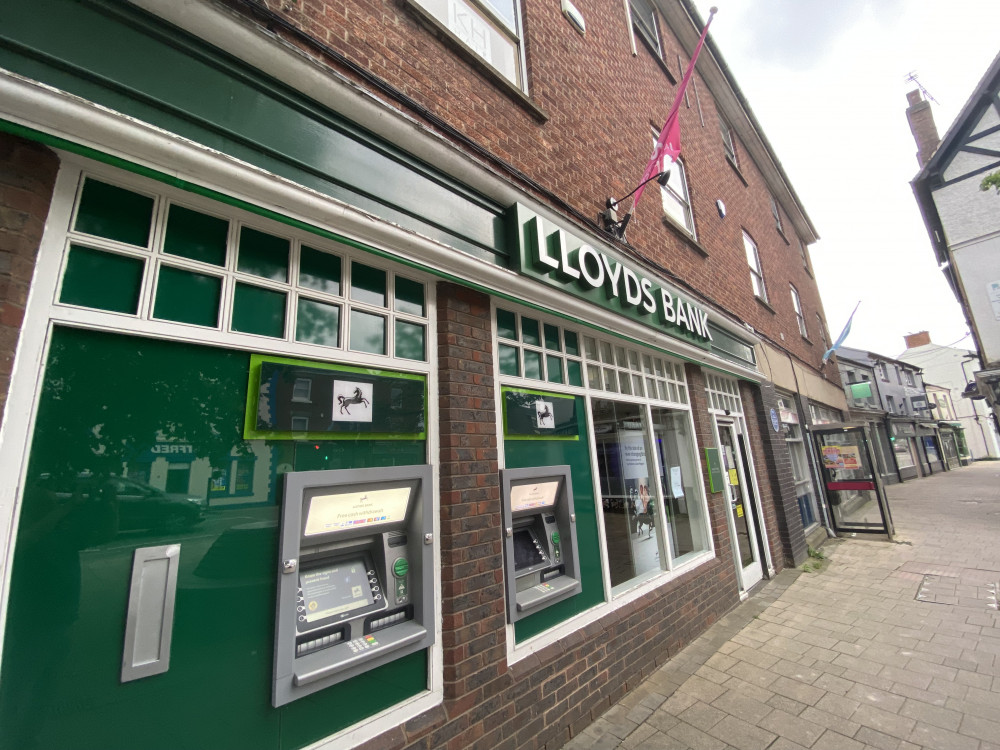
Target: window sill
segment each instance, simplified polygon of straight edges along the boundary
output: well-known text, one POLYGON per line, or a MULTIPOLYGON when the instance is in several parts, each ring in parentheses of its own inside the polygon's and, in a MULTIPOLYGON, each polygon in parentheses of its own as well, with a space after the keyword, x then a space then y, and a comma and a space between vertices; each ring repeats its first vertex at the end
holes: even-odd
POLYGON ((549 120, 548 114, 537 105, 518 87, 505 78, 463 42, 454 35, 448 28, 421 6, 418 0, 403 0, 405 7, 444 44, 449 47, 483 76, 488 79, 505 95, 528 112, 538 122, 543 124, 549 120))
POLYGON ((683 241, 695 252, 704 258, 708 258, 709 254, 705 248, 684 228, 667 215, 662 215, 661 220, 662 224, 683 241))
POLYGON ((734 159, 726 152, 726 160, 727 162, 736 174, 745 187, 748 187, 748 183, 738 166, 734 159))
POLYGON ((814 344, 808 336, 800 334, 803 341, 805 341, 809 346, 813 346, 814 344))
POLYGON ((757 295, 755 295, 756 301, 773 315, 776 315, 776 310, 764 299, 757 295))
POLYGON ((646 38, 645 34, 634 28, 633 30, 634 36, 638 37, 650 53, 653 58, 663 71, 671 84, 676 84, 677 81, 664 60, 662 58, 659 52, 651 42, 646 38))
POLYGON ((791 244, 781 227, 776 225, 776 230, 779 235, 786 245, 787 246, 791 244))

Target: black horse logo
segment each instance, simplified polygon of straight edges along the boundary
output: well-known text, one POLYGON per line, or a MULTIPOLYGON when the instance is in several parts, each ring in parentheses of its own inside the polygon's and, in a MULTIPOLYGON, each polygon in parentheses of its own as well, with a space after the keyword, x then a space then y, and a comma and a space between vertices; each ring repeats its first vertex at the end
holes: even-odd
POLYGON ((371 406, 369 400, 365 398, 360 388, 355 388, 352 396, 346 397, 343 395, 338 395, 337 400, 340 407, 340 413, 350 415, 349 406, 356 404, 362 404, 367 407, 371 406))
POLYGON ((538 419, 540 425, 552 419, 553 417, 552 413, 548 405, 546 404, 543 410, 538 413, 538 419))

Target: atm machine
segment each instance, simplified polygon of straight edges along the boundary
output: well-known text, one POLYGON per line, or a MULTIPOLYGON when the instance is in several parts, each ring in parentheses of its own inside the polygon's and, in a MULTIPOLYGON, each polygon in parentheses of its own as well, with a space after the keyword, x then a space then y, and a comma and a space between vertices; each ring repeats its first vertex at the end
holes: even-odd
POLYGON ((429 465, 297 472, 286 474, 280 540, 272 704, 277 707, 427 647, 434 642, 432 469, 429 465))
POLYGON ((509 621, 514 622, 580 592, 581 587, 572 485, 569 465, 501 470, 505 551, 505 571, 509 621))

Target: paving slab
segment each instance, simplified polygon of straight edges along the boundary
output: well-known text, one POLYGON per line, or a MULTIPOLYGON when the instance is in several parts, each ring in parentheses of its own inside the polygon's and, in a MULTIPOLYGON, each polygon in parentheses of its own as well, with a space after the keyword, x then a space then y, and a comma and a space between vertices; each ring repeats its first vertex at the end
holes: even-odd
POLYGON ((1000 580, 1000 462, 983 462, 887 488, 897 533, 893 543, 854 539, 832 539, 821 548, 826 560, 818 572, 787 569, 763 584, 745 601, 564 746, 576 750, 1000 750, 1000 613, 995 602, 1000 580))

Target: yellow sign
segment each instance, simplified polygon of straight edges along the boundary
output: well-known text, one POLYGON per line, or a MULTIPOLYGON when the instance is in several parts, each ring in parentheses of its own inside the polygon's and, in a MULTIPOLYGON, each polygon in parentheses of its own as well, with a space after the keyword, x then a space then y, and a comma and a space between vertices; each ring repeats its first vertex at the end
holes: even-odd
POLYGON ((741 503, 736 506, 736 515, 741 518, 744 516, 744 512, 742 503, 741 503))
POLYGON ((728 470, 729 476, 729 481, 730 485, 735 486, 739 486, 739 480, 738 473, 737 469, 733 468, 728 470))

